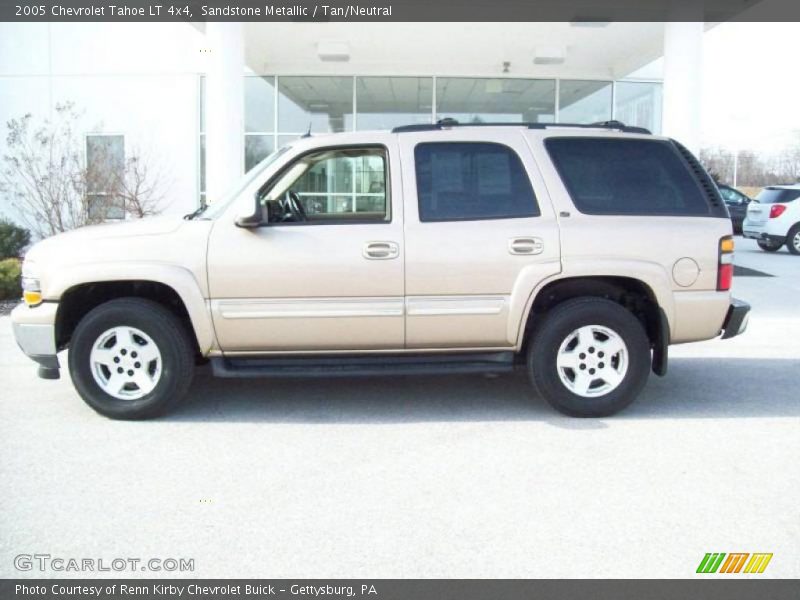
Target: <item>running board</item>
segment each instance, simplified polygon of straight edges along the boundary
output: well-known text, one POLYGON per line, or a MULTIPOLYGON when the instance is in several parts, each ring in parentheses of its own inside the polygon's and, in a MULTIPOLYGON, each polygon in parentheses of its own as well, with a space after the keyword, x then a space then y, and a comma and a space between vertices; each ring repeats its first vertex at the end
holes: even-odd
POLYGON ((514 352, 503 352, 451 354, 379 355, 360 356, 356 355, 333 356, 271 357, 248 358, 238 357, 214 357, 210 360, 214 376, 226 378, 246 378, 275 377, 288 378, 343 377, 393 375, 421 375, 451 373, 494 373, 509 372, 514 369, 514 352))

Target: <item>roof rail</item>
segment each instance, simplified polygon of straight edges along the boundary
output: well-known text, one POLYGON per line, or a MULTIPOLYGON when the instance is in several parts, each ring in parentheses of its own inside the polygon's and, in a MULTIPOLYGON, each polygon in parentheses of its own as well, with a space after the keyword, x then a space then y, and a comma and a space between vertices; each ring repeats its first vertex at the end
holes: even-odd
POLYGON ((515 127, 524 127, 530 129, 569 128, 600 129, 616 130, 627 133, 634 133, 652 135, 651 131, 642 127, 628 126, 618 120, 613 120, 588 124, 582 123, 538 123, 516 122, 492 122, 470 123, 459 123, 456 119, 448 118, 441 120, 434 124, 416 124, 394 127, 391 133, 401 133, 433 131, 456 127, 496 127, 500 126, 515 127))

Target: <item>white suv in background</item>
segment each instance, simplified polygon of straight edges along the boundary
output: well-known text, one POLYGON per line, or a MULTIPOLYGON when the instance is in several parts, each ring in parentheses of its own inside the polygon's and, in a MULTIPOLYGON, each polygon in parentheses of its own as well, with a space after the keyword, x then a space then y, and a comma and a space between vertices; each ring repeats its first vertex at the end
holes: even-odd
POLYGON ((744 237, 756 239, 760 248, 771 253, 779 250, 785 243, 790 253, 800 256, 800 196, 800 184, 789 185, 770 186, 763 189, 753 202, 749 204, 746 217, 742 227, 744 237))

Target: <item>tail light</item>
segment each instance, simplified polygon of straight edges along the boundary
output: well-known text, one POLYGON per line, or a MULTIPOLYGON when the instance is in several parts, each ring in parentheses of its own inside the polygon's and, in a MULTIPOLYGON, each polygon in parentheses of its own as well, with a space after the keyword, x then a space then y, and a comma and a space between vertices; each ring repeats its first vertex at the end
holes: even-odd
POLYGON ((786 206, 782 204, 773 204, 770 209, 769 218, 776 218, 783 214, 786 210, 786 206))
POLYGON ((734 241, 732 236, 725 236, 719 240, 719 255, 718 268, 717 291, 729 291, 732 285, 733 273, 733 261, 734 241))

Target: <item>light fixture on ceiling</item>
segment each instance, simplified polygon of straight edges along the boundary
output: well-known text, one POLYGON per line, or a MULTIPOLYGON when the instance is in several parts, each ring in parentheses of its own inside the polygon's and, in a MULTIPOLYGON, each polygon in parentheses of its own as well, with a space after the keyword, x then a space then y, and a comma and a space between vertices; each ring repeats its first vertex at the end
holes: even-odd
POLYGON ((322 41, 317 44, 317 53, 320 60, 328 62, 344 62, 349 61, 350 55, 349 45, 347 42, 337 41, 322 41))
POLYGON ((563 64, 565 61, 566 49, 562 46, 554 46, 541 46, 536 48, 533 63, 539 65, 556 65, 563 64))

